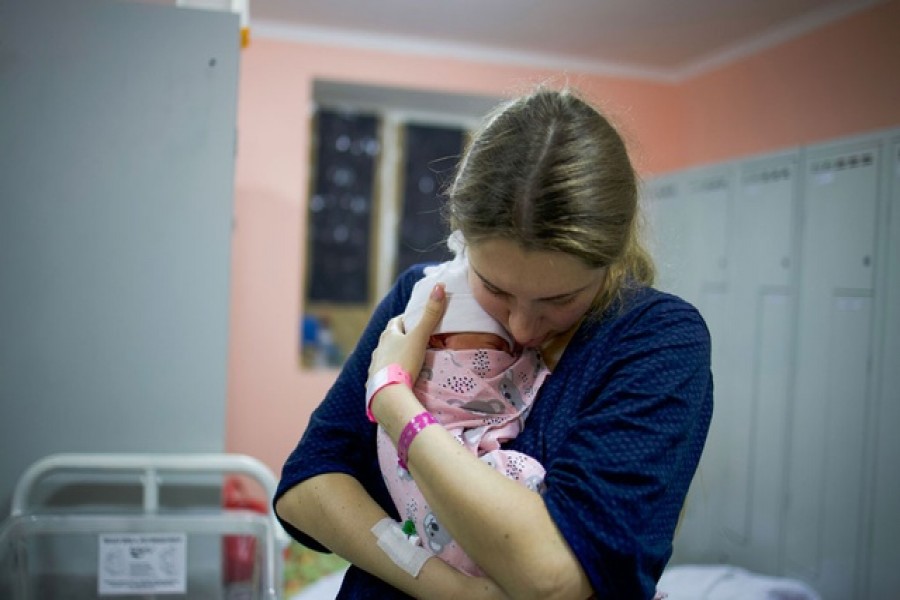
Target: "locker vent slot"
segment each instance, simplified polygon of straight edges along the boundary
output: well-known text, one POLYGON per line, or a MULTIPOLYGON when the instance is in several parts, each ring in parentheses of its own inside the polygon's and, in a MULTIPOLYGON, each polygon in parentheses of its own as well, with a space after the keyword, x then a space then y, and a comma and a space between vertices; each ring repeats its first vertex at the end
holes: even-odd
POLYGON ((863 153, 853 154, 826 159, 815 162, 811 164, 811 172, 814 174, 819 174, 853 169, 872 166, 874 162, 873 156, 871 152, 865 152, 863 153))
POLYGON ((670 184, 663 185, 653 190, 652 195, 655 199, 666 199, 676 197, 678 194, 677 186, 674 183, 670 184))
POLYGON ((727 190, 729 187, 728 179, 724 177, 720 177, 694 182, 691 186, 692 191, 696 193, 711 192, 722 190, 727 190))
POLYGON ((781 167, 745 174, 742 179, 742 183, 746 185, 754 185, 772 183, 780 181, 789 180, 792 176, 790 168, 786 167, 781 167))

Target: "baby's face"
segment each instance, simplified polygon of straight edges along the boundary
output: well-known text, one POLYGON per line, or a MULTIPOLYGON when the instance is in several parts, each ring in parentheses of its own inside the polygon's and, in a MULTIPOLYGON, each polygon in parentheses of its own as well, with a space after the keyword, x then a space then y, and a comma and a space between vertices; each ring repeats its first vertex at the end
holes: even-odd
POLYGON ((500 336, 495 334, 483 332, 462 332, 458 333, 436 334, 431 336, 430 343, 430 347, 435 348, 457 350, 480 349, 489 349, 500 350, 506 352, 510 352, 509 343, 500 336))

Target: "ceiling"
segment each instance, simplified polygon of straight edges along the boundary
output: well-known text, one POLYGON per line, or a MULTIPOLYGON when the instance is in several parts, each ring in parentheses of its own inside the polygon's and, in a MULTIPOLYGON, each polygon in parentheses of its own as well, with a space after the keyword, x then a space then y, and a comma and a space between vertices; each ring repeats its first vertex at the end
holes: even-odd
POLYGON ((361 47, 517 63, 666 80, 675 80, 784 41, 878 3, 881 0, 456 0, 437 2, 426 0, 249 0, 251 35, 259 37, 277 37, 361 47))

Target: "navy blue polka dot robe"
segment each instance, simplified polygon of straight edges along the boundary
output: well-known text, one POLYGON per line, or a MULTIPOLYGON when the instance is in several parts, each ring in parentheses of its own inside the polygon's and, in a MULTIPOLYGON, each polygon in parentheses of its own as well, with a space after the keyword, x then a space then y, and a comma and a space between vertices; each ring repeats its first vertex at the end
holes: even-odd
MULTIPOLYGON (((589 578, 598 599, 652 598, 657 580, 671 554, 675 526, 704 445, 712 413, 712 376, 710 370, 710 341, 707 327, 696 309, 679 298, 648 288, 635 288, 597 320, 585 321, 571 340, 553 372, 542 387, 520 435, 503 447, 527 453, 547 468, 545 505, 589 578)), ((365 417, 364 392, 370 356, 388 320, 403 311, 415 282, 422 276, 422 264, 405 271, 376 310, 361 339, 324 400, 314 412, 300 442, 285 462, 275 499, 300 482, 320 473, 339 472, 355 476, 389 515, 400 519, 383 482, 376 455, 376 427, 365 417)), ((382 600, 407 596, 353 566, 347 572, 338 598, 382 600)), ((288 532, 302 544, 323 552, 325 547, 285 522, 288 532)))

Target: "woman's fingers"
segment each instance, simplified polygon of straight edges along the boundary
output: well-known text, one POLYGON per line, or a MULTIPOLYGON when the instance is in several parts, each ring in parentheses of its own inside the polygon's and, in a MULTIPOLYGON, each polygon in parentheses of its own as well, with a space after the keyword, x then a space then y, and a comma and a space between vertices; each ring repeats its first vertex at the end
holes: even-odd
POLYGON ((440 321, 444 313, 446 305, 446 293, 444 283, 437 283, 432 290, 427 303, 421 320, 417 326, 415 331, 419 332, 427 338, 432 334, 440 321))
POLYGON ((391 324, 392 328, 396 331, 400 333, 405 333, 405 329, 402 316, 397 316, 392 319, 391 324))

